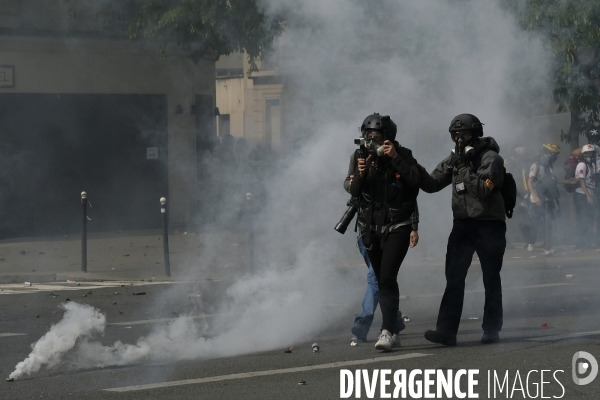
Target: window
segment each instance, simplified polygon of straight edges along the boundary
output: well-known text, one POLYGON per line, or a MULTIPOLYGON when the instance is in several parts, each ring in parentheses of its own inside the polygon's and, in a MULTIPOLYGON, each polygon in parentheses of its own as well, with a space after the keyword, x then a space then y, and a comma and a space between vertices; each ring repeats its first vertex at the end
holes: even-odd
POLYGON ((230 115, 228 114, 220 114, 218 118, 218 133, 220 137, 222 137, 228 134, 230 134, 230 115))
POLYGON ((280 141, 281 137, 281 116, 280 103, 279 99, 267 99, 265 105, 265 142, 272 144, 276 144, 280 141))

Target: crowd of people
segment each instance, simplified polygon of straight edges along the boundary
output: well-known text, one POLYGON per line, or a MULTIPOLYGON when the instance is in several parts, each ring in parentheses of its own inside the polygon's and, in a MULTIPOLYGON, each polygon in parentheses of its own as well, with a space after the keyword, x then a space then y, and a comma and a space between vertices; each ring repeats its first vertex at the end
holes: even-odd
POLYGON ((571 246, 578 251, 590 250, 599 245, 600 205, 599 194, 596 188, 600 175, 600 136, 595 129, 588 134, 589 143, 572 151, 570 155, 564 162, 562 171, 555 165, 562 149, 556 144, 550 143, 543 144, 533 160, 526 157, 527 151, 522 147, 516 148, 513 155, 508 162, 507 168, 511 169, 518 177, 521 201, 517 211, 520 220, 519 224, 527 251, 538 251, 547 256, 556 255, 556 243, 558 238, 559 244, 571 246), (559 227, 557 223, 559 216, 563 217, 559 227))

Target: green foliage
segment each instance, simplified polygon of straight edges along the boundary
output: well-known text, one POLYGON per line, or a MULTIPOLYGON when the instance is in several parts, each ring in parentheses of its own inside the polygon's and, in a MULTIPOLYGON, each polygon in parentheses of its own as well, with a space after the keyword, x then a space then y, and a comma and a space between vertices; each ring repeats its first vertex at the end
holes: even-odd
POLYGON ((112 25, 126 18, 128 35, 132 39, 143 38, 157 42, 159 46, 159 57, 166 57, 168 48, 173 45, 183 48, 194 61, 211 54, 217 56, 239 51, 245 51, 249 57, 250 70, 257 70, 256 62, 263 54, 271 49, 275 37, 283 31, 284 27, 282 18, 269 18, 258 5, 256 0, 148 0, 140 2, 132 0, 103 0, 99 15, 104 25, 112 25))
POLYGON ((569 131, 561 133, 561 139, 571 138, 570 132, 580 132, 588 126, 598 124, 600 120, 600 92, 598 86, 600 75, 600 1, 594 0, 508 0, 517 11, 522 27, 527 30, 541 33, 554 56, 552 68, 554 81, 553 95, 559 113, 568 111, 582 118, 576 126, 571 126, 569 131))

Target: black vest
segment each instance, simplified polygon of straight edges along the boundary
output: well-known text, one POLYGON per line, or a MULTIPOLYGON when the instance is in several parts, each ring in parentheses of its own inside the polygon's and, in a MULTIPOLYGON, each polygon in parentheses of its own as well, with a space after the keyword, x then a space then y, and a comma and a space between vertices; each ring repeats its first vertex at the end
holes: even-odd
MULTIPOLYGON (((360 202, 359 223, 364 226, 376 226, 377 228, 392 223, 398 223, 408 220, 416 209, 416 200, 419 192, 419 188, 408 185, 396 171, 387 158, 379 157, 377 167, 370 166, 360 202)), ((358 174, 357 170, 354 174, 358 174)))

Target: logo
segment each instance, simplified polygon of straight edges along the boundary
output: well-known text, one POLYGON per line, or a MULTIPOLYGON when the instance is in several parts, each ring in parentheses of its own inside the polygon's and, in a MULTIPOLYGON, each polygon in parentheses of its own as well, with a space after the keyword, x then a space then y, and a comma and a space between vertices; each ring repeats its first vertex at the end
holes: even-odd
POLYGON ((589 353, 582 351, 578 351, 580 352, 575 353, 572 360, 572 377, 575 384, 580 385, 587 385, 593 381, 596 377, 598 373, 598 363, 594 356, 589 353), (586 375, 588 373, 587 377, 581 377, 586 375))

